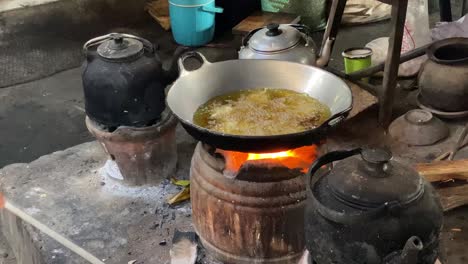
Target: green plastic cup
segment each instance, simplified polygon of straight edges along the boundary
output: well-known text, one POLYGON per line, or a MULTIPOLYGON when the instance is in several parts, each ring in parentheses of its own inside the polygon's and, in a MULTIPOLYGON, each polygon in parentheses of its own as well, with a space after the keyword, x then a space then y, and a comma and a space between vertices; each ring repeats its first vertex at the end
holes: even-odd
MULTIPOLYGON (((347 74, 361 70, 370 67, 372 62, 371 58, 373 53, 371 49, 365 47, 363 48, 351 48, 343 51, 342 55, 344 59, 345 73, 347 74)), ((369 82, 369 77, 361 79, 365 82, 369 82)))

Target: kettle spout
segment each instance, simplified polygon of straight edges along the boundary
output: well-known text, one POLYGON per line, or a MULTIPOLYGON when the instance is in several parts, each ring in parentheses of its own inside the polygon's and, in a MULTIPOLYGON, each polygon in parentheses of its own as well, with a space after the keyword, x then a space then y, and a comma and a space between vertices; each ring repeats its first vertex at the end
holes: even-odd
POLYGON ((327 65, 330 59, 332 46, 335 39, 333 38, 328 38, 323 46, 321 51, 320 56, 317 60, 316 65, 319 67, 323 67, 327 65))
POLYGON ((164 70, 164 78, 165 84, 170 84, 175 81, 178 77, 179 76, 179 72, 178 63, 177 62, 182 54, 190 50, 190 48, 183 46, 178 46, 174 52, 168 70, 164 70))
POLYGON ((416 236, 411 236, 407 241, 405 245, 401 254, 401 264, 411 264, 418 263, 418 256, 419 252, 423 249, 423 244, 420 238, 416 236))

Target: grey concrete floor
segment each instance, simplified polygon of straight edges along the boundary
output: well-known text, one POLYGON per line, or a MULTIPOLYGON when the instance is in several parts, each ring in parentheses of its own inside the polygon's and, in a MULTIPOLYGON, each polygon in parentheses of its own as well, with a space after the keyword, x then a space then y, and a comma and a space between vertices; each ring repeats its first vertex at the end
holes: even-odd
POLYGON ((66 148, 92 139, 84 124, 84 110, 81 80, 81 70, 77 68, 60 73, 44 79, 16 86, 0 89, 0 136, 0 167, 11 163, 24 162, 29 162, 45 154, 66 148))

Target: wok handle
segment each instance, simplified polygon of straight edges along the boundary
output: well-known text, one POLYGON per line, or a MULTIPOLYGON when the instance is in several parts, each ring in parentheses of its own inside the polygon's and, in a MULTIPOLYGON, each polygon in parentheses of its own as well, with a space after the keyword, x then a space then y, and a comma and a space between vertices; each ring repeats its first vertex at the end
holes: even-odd
POLYGON ((203 67, 204 64, 210 64, 210 62, 199 52, 194 51, 190 51, 188 52, 187 52, 182 55, 181 56, 178 61, 178 65, 180 73, 180 76, 187 74, 191 71, 189 70, 187 70, 184 65, 185 60, 189 58, 196 58, 200 63, 201 61, 201 65, 197 70, 202 67, 203 67))
POLYGON ((349 114, 350 110, 351 112, 352 107, 349 108, 333 115, 326 121, 320 126, 320 128, 325 129, 327 129, 335 126, 341 122, 342 121, 346 119, 349 114))

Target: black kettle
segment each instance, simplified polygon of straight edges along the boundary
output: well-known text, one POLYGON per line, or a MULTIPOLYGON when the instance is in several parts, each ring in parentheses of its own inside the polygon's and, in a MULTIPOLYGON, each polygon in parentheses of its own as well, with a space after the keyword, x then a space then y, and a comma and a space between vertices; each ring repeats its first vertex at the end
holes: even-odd
POLYGON ((312 262, 318 264, 427 264, 433 264, 438 255, 439 234, 441 230, 443 219, 442 207, 434 188, 413 169, 393 160, 390 152, 382 149, 359 149, 348 151, 336 151, 325 154, 316 160, 309 171, 310 179, 305 215, 306 246, 310 252, 312 262), (330 170, 324 173, 318 173, 322 166, 342 159, 330 170))
POLYGON ((89 118, 106 127, 113 128, 120 126, 129 126, 140 127, 154 124, 160 117, 165 108, 165 86, 174 81, 178 76, 176 60, 183 50, 177 49, 169 71, 163 70, 161 61, 155 52, 153 44, 147 40, 133 35, 114 33, 102 36, 92 39, 85 43, 83 49, 86 59, 83 65, 82 79, 84 92, 86 114, 89 118), (98 45, 97 49, 90 48, 98 45))

